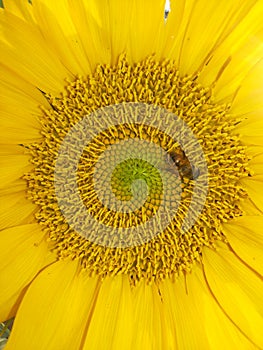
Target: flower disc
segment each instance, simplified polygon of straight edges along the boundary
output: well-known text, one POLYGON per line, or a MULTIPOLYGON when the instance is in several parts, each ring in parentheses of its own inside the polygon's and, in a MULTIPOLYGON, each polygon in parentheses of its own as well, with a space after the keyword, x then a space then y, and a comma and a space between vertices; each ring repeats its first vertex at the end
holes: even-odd
POLYGON ((232 135, 232 130, 240 121, 230 114, 228 105, 214 103, 210 90, 196 83, 196 76, 180 77, 173 62, 167 61, 158 62, 152 57, 131 66, 122 55, 115 67, 98 66, 94 74, 68 83, 66 91, 59 98, 47 96, 53 110, 43 109, 41 121, 43 141, 28 147, 35 170, 25 176, 28 182, 28 195, 40 208, 35 218, 43 226, 54 251, 62 258, 79 259, 82 268, 93 274, 104 276, 123 272, 129 275, 131 284, 135 284, 142 278, 149 282, 175 276, 190 271, 194 262, 201 261, 203 246, 213 247, 216 240, 227 241, 220 224, 234 217, 243 215, 239 203, 247 195, 238 183, 241 178, 249 174, 246 152, 238 137, 232 135))

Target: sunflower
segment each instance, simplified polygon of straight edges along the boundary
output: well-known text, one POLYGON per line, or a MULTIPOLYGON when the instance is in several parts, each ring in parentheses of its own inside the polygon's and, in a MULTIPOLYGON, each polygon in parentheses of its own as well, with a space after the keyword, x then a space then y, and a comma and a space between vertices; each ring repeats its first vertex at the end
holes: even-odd
POLYGON ((168 14, 163 0, 32 0, 4 0, 0 13, 1 33, 0 43, 1 57, 1 170, 0 193, 1 202, 0 323, 16 317, 5 350, 124 349, 190 350, 195 349, 263 349, 263 237, 262 233, 263 149, 262 89, 263 59, 263 4, 261 0, 230 0, 212 1, 172 0, 168 14))

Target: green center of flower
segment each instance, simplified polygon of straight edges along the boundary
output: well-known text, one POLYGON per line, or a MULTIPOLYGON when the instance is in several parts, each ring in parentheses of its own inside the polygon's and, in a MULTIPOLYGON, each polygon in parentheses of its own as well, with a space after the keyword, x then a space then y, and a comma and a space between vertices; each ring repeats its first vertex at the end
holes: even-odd
POLYGON ((61 97, 46 96, 53 109, 43 111, 41 117, 43 140, 39 143, 27 146, 32 156, 34 170, 24 176, 28 182, 28 197, 40 207, 35 217, 46 231, 53 250, 57 252, 59 258, 79 259, 81 267, 91 275, 96 274, 102 276, 124 273, 129 275, 131 284, 135 284, 141 279, 146 279, 149 283, 190 271, 194 263, 201 262, 203 245, 213 247, 215 240, 227 241, 221 229, 222 223, 243 213, 238 204, 247 195, 239 185, 240 178, 248 175, 246 151, 233 131, 239 122, 230 113, 230 106, 215 103, 210 89, 198 85, 196 76, 180 77, 172 61, 157 62, 151 57, 137 64, 131 65, 121 56, 115 67, 99 66, 92 76, 78 78, 73 82, 69 82, 61 97), (70 146, 65 148, 65 141, 75 125, 82 122, 86 118, 88 126, 83 133, 81 128, 74 132, 70 146), (196 218, 193 223, 183 230, 187 216, 196 218), (191 139, 186 138, 184 125, 191 129, 191 139), (89 140, 82 144, 88 130, 92 130, 89 140), (79 202, 83 203, 85 211, 78 211, 79 202), (174 120, 169 118, 171 113, 179 117, 174 120), (199 144, 191 144, 194 137, 199 144), (77 164, 76 168, 70 168, 72 163, 77 164), (204 155, 200 159, 200 148, 204 155), (178 124, 179 118, 185 124, 178 124), (60 153, 65 149, 62 159, 60 153), (76 189, 78 196, 73 195, 76 189), (60 187, 55 186, 60 181, 60 187))
POLYGON ((150 193, 156 193, 158 190, 158 182, 162 183, 161 182, 161 178, 157 171, 152 164, 149 164, 148 162, 141 159, 132 158, 122 162, 115 168, 112 178, 112 183, 113 191, 119 199, 128 200, 126 199, 132 197, 131 187, 134 181, 139 179, 143 179, 147 184, 150 188, 150 193))
MULTIPOLYGON (((112 190, 118 200, 125 201, 130 201, 133 196, 133 192, 143 191, 140 185, 141 183, 136 180, 141 180, 146 183, 146 184, 149 189, 149 199, 148 204, 152 202, 155 195, 161 198, 163 191, 162 184, 162 180, 160 175, 157 170, 153 165, 146 161, 141 159, 133 158, 124 161, 118 164, 115 169, 112 176, 111 180, 112 184, 112 190)), ((148 214, 152 215, 152 211, 148 214)))

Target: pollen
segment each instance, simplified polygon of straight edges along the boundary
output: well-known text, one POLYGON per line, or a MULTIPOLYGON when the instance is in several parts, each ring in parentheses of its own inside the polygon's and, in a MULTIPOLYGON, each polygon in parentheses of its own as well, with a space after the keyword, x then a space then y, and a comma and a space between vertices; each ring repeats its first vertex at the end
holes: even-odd
POLYGON ((231 112, 231 105, 219 104, 214 101, 212 88, 199 85, 197 76, 181 76, 173 61, 158 61, 152 56, 132 66, 122 54, 116 66, 99 65, 93 75, 77 78, 66 83, 65 91, 59 96, 47 96, 51 109, 41 108, 42 141, 26 147, 35 168, 24 176, 28 185, 28 196, 38 207, 36 218, 45 232, 51 248, 60 259, 78 259, 82 270, 91 275, 107 276, 124 273, 129 276, 131 285, 135 285, 143 278, 149 283, 167 278, 175 279, 178 275, 190 272, 194 264, 202 261, 202 248, 206 246, 213 247, 216 241, 227 241, 221 229, 222 223, 243 214, 239 203, 248 196, 240 184, 240 179, 249 175, 248 160, 245 148, 233 131, 240 122, 231 112), (93 113, 96 124, 108 126, 96 133, 94 127, 92 137, 77 156, 78 145, 83 136, 76 136, 74 145, 67 153, 63 169, 67 169, 67 164, 79 158, 74 176, 68 175, 67 183, 76 182, 79 197, 90 219, 88 227, 75 206, 74 198, 64 185, 65 203, 58 200, 55 183, 57 160, 64 141, 71 129, 85 118, 90 122, 93 113), (198 164, 191 164, 199 150, 187 143, 183 144, 171 136, 178 126, 165 117, 172 114, 185 123, 200 146, 205 164, 205 174, 198 164), (203 194, 204 199, 200 210, 193 223, 186 230, 182 229, 186 216, 193 216, 203 194), (63 203, 71 208, 72 222, 78 221, 78 228, 70 223, 63 211, 63 203), (196 193, 196 188, 206 181, 207 185, 206 191, 196 193), (161 222, 166 214, 168 222, 162 226, 161 222), (142 237, 137 233, 141 226, 142 237))

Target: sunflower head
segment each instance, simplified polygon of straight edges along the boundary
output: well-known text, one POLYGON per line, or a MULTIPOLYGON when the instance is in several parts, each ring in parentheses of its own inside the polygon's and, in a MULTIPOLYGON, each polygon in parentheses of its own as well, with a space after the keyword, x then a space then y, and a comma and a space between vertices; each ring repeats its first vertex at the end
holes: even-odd
POLYGON ((238 137, 232 134, 232 130, 241 121, 230 113, 228 104, 215 103, 211 90, 203 87, 196 82, 196 76, 180 77, 174 62, 166 61, 158 62, 152 57, 131 66, 125 56, 120 56, 117 66, 113 67, 98 66, 94 75, 71 82, 62 97, 46 96, 53 109, 43 109, 41 120, 43 141, 28 147, 35 169, 26 175, 29 190, 28 195, 40 207, 36 215, 53 245, 53 249, 60 257, 80 260, 80 266, 92 275, 96 273, 104 277, 124 272, 128 274, 132 284, 143 278, 148 282, 179 275, 190 271, 194 263, 201 261, 203 245, 213 247, 216 240, 227 242, 220 225, 229 219, 243 215, 239 202, 246 197, 246 192, 237 182, 249 174, 248 158, 238 137))
POLYGON ((4 203, 0 213, 0 243, 3 248, 1 281, 0 296, 0 321, 17 316, 7 349, 118 349, 216 349, 223 346, 228 349, 263 349, 262 261, 262 153, 262 66, 263 49, 262 0, 170 1, 169 10, 164 0, 100 0, 32 0, 5 0, 0 13, 0 48, 3 58, 0 68, 1 120, 1 160, 4 166, 0 183, 0 195, 4 203), (31 324, 33 331, 23 328, 24 319, 31 324))

